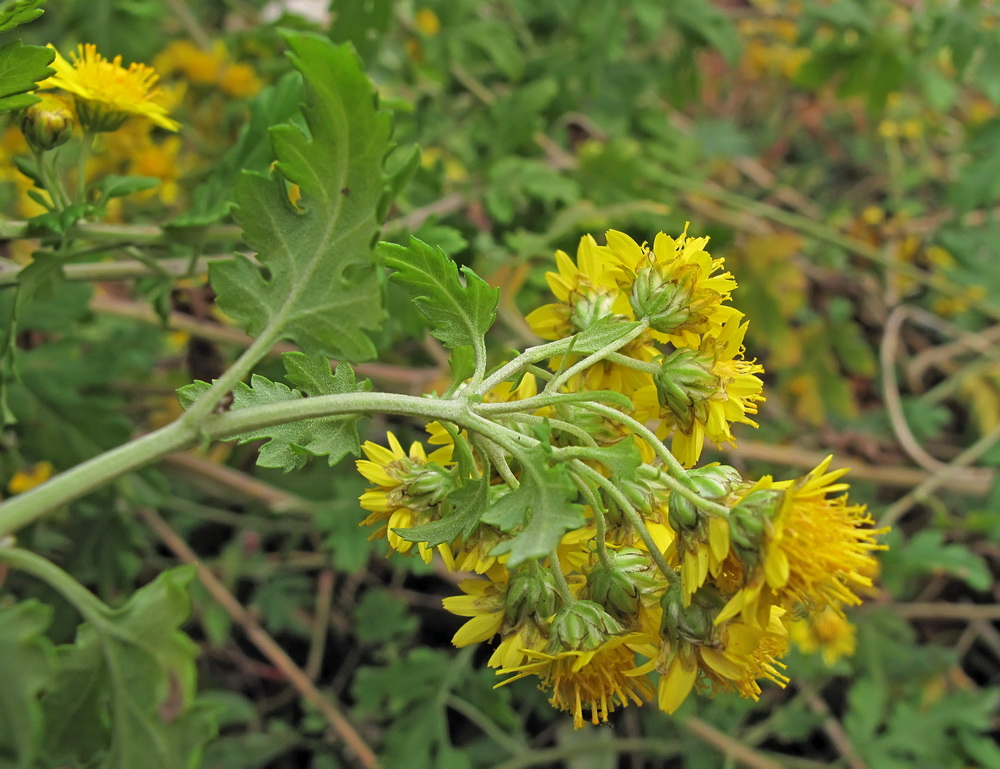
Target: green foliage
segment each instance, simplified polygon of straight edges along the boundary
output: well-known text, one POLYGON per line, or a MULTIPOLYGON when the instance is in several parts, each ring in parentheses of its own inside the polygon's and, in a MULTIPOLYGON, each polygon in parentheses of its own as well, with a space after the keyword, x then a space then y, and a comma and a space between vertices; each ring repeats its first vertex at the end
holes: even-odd
POLYGON ((494 525, 506 532, 518 532, 515 536, 497 546, 494 555, 508 554, 507 565, 512 567, 530 559, 538 559, 551 554, 565 533, 584 524, 582 506, 574 502, 577 492, 564 465, 550 465, 544 449, 540 446, 524 455, 523 476, 517 489, 494 502, 482 517, 483 521, 494 525))
POLYGON ((244 324, 250 334, 290 338, 308 352, 357 360, 373 357, 375 348, 365 332, 377 328, 383 317, 378 276, 374 269, 373 242, 390 199, 393 180, 382 171, 382 161, 390 149, 391 115, 377 109, 371 87, 354 53, 347 47, 336 48, 316 37, 289 36, 292 61, 303 75, 308 103, 305 113, 310 135, 290 123, 270 129, 279 174, 244 173, 236 186, 237 219, 249 244, 259 252, 259 260, 267 269, 269 278, 246 256, 212 265, 211 278, 220 307, 244 324), (299 185, 302 206, 290 200, 288 183, 299 185))
POLYGON ((44 13, 42 6, 46 0, 5 0, 0 6, 0 33, 9 31, 20 25, 30 22, 44 13))
POLYGON ((886 564, 886 584, 897 594, 903 594, 915 576, 942 573, 953 575, 978 591, 987 591, 994 582, 988 566, 981 557, 972 552, 967 546, 957 543, 944 543, 944 533, 933 530, 925 530, 917 533, 904 543, 897 534, 889 540, 889 551, 882 557, 886 564))
POLYGON ((381 244, 380 252, 387 265, 395 270, 392 279, 403 285, 412 296, 414 303, 431 324, 430 333, 450 348, 478 346, 493 322, 498 299, 498 292, 467 267, 460 268, 465 280, 464 285, 459 275, 459 269, 440 248, 432 247, 412 237, 407 247, 388 243, 381 244))
POLYGON ((51 608, 36 601, 27 601, 3 609, 0 613, 0 679, 4 684, 0 690, 0 755, 10 758, 10 766, 27 768, 33 766, 46 737, 42 710, 39 700, 41 692, 51 685, 56 666, 53 646, 44 633, 50 622, 52 613, 51 608))
MULTIPOLYGON (((230 439, 243 443, 264 439, 257 460, 258 466, 288 471, 303 468, 311 457, 326 457, 330 466, 336 465, 348 454, 357 455, 361 448, 356 424, 359 416, 349 415, 297 421, 240 434, 230 439)), ((342 362, 332 374, 328 360, 319 356, 310 357, 300 353, 286 353, 283 358, 289 380, 301 389, 293 389, 280 382, 273 382, 260 375, 253 375, 250 384, 240 383, 233 393, 232 409, 250 408, 308 397, 366 391, 371 387, 369 381, 356 382, 354 372, 348 364, 342 362)), ((196 382, 178 390, 183 406, 188 407, 212 386, 205 382, 196 382)))
POLYGON ((55 53, 50 49, 37 46, 25 46, 19 41, 12 41, 0 48, 0 113, 27 107, 39 100, 31 92, 37 88, 37 83, 55 72, 48 65, 53 61, 55 53))

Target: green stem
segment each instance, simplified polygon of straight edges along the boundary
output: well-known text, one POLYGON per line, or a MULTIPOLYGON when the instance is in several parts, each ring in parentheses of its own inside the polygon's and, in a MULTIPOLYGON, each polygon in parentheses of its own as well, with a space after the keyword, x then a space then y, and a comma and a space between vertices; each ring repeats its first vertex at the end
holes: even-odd
MULTIPOLYGON (((236 244, 242 241, 242 232, 240 228, 232 225, 215 225, 204 227, 180 228, 162 227, 151 225, 140 225, 78 222, 67 232, 67 237, 94 242, 129 243, 137 245, 166 246, 175 244, 179 241, 187 242, 196 241, 203 244, 214 243, 236 244)), ((0 240, 22 239, 31 237, 30 225, 27 221, 9 220, 0 220, 0 240)))
POLYGON ((86 203, 86 175, 87 165, 95 139, 95 134, 90 131, 85 130, 82 135, 78 160, 76 195, 76 203, 81 205, 86 203))
POLYGON ((573 604, 576 600, 573 595, 565 576, 562 570, 560 561, 556 547, 550 553, 550 562, 549 569, 553 576, 555 586, 566 606, 573 604))
POLYGON ((652 559, 669 583, 675 582, 678 578, 676 573, 669 565, 656 544, 642 519, 628 500, 614 484, 595 470, 579 460, 573 460, 572 464, 577 471, 590 479, 603 489, 616 504, 642 539, 652 559))
POLYGON ((610 353, 605 357, 609 362, 654 375, 662 374, 663 369, 662 365, 651 361, 643 361, 618 353, 610 353))
POLYGON ((500 368, 484 380, 474 391, 483 396, 501 382, 508 380, 526 368, 543 360, 560 354, 569 348, 571 338, 567 339, 562 339, 528 348, 511 361, 500 368))
POLYGON ((497 414, 497 418, 529 424, 542 424, 547 422, 554 428, 572 434, 589 447, 597 447, 598 445, 594 438, 583 428, 563 420, 518 412, 497 414))
POLYGON ((632 330, 605 346, 574 364, 548 382, 543 393, 548 394, 559 391, 567 381, 590 366, 603 360, 610 354, 616 352, 646 331, 649 325, 647 320, 641 320, 632 330))
POLYGON ((16 547, 0 547, 0 560, 13 568, 29 573, 45 582, 64 597, 87 620, 96 625, 102 625, 110 611, 107 606, 68 573, 47 559, 32 552, 16 547))
POLYGON ((597 551, 599 560, 603 566, 609 570, 613 568, 613 563, 609 554, 606 540, 607 530, 606 515, 603 504, 593 488, 582 479, 579 474, 571 471, 570 477, 594 513, 595 519, 597 551))
POLYGON ((350 414, 390 413, 430 420, 448 421, 475 431, 487 431, 490 438, 508 430, 468 413, 463 403, 390 393, 347 393, 288 401, 207 416, 201 423, 187 421, 183 417, 167 426, 95 457, 54 477, 44 484, 0 504, 0 536, 13 532, 104 485, 113 479, 151 463, 164 456, 198 444, 202 440, 224 439, 249 431, 310 418, 350 414))
POLYGON ((591 403, 595 401, 605 401, 619 404, 624 408, 633 408, 634 404, 628 397, 619 392, 608 390, 597 390, 571 393, 557 393, 549 395, 539 395, 519 401, 477 404, 473 407, 478 414, 498 414, 528 410, 534 410, 551 405, 558 405, 574 403, 591 403))

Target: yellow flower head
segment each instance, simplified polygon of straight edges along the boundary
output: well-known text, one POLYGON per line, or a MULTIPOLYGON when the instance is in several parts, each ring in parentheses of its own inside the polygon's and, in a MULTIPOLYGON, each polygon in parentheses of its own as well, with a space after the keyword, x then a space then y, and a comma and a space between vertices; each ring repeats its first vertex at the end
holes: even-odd
POLYGON ((47 460, 18 470, 11 478, 8 484, 9 493, 16 495, 24 493, 44 483, 50 479, 55 471, 53 464, 47 460))
MULTIPOLYGON (((445 446, 427 455, 421 443, 415 441, 407 454, 393 433, 387 433, 389 449, 369 441, 361 447, 368 459, 356 461, 358 471, 368 480, 378 485, 364 492, 360 498, 361 506, 372 513, 360 525, 381 524, 372 537, 386 537, 391 548, 401 553, 409 552, 415 544, 400 537, 394 530, 407 528, 436 519, 438 503, 448 487, 447 466, 451 464, 452 446, 445 446)), ((425 562, 431 561, 432 550, 422 541, 418 546, 418 551, 425 562)), ((437 548, 447 563, 452 564, 451 552, 443 545, 437 548)))
POLYGON ((168 117, 166 108, 158 101, 157 76, 153 68, 135 62, 125 69, 120 55, 109 61, 99 54, 93 44, 84 44, 71 54, 72 65, 57 52, 52 66, 56 72, 41 85, 45 88, 60 88, 75 95, 77 113, 84 130, 101 131, 115 131, 130 116, 146 117, 160 127, 173 131, 179 130, 180 124, 168 117))
POLYGON ((854 655, 856 643, 856 627, 847 619, 839 608, 831 605, 819 612, 799 619, 794 619, 789 626, 789 638, 803 652, 809 654, 820 652, 824 663, 829 667, 842 657, 854 655))
POLYGON ((717 444, 735 443, 730 424, 739 422, 758 427, 748 415, 757 414, 757 402, 764 400, 762 380, 757 376, 764 369, 754 361, 743 360, 743 341, 749 324, 741 323, 738 314, 729 319, 718 332, 704 336, 698 349, 680 349, 664 360, 664 371, 657 379, 664 422, 660 432, 664 436, 670 427, 674 428, 672 450, 683 466, 692 467, 698 462, 706 437, 717 444))
POLYGON ((652 697, 653 687, 645 676, 628 675, 635 667, 635 649, 648 644, 652 637, 639 633, 609 637, 599 646, 590 650, 569 650, 553 653, 529 650, 524 653, 533 661, 523 665, 498 670, 498 675, 513 674, 503 685, 530 675, 538 675, 542 691, 551 691, 550 703, 554 708, 573 714, 574 728, 581 728, 585 723, 584 710, 589 711, 591 724, 608 721, 608 715, 619 706, 626 707, 632 702, 639 706, 652 697))
MULTIPOLYGON (((627 295, 617 286, 622 266, 617 256, 609 248, 599 246, 591 235, 581 238, 575 264, 563 250, 556 253, 558 272, 546 272, 547 283, 558 301, 538 308, 529 314, 526 320, 533 331, 544 339, 562 339, 588 329, 601 320, 614 319, 627 322, 634 319, 627 295)), ((650 374, 605 359, 590 367, 574 385, 579 389, 596 390, 608 389, 630 394, 651 383, 650 374)), ((622 355, 646 362, 652 361, 658 354, 649 333, 644 333, 617 351, 622 355)), ((551 368, 557 368, 564 363, 561 357, 550 361, 551 368)), ((577 357, 572 355, 565 365, 570 365, 577 357)))
POLYGON ((639 244, 626 234, 613 230, 607 232, 608 248, 623 265, 619 274, 619 284, 629 293, 630 303, 636 317, 648 317, 660 340, 687 346, 697 343, 697 336, 718 328, 737 311, 723 305, 737 285, 730 272, 717 273, 724 264, 724 259, 713 259, 705 249, 708 237, 687 238, 687 224, 683 233, 676 239, 661 232, 656 235, 652 249, 639 244))
POLYGON ((836 482, 847 470, 827 471, 832 457, 828 457, 807 475, 794 481, 776 482, 767 476, 749 489, 731 515, 731 530, 742 532, 734 536, 734 554, 742 547, 742 585, 719 615, 719 622, 740 614, 746 622, 760 621, 769 605, 779 605, 793 610, 820 611, 828 606, 855 605, 861 602, 856 590, 872 587, 871 575, 877 568, 872 552, 884 548, 876 539, 888 530, 871 528, 872 520, 864 506, 849 504, 846 494, 834 497, 828 495, 847 489, 847 484, 836 482))
POLYGON ((658 707, 669 714, 674 713, 696 687, 712 696, 720 691, 734 691, 745 697, 756 700, 760 694, 759 679, 770 680, 783 687, 789 680, 778 670, 784 666, 777 660, 787 649, 787 632, 781 622, 783 611, 775 607, 765 628, 733 620, 711 630, 705 638, 699 639, 690 634, 668 633, 659 646, 650 645, 636 650, 651 659, 648 663, 630 671, 630 675, 644 675, 654 670, 659 673, 658 707))
POLYGON ((462 647, 476 643, 487 641, 500 631, 505 616, 506 582, 497 582, 487 579, 467 579, 461 581, 458 585, 465 595, 443 598, 444 608, 452 614, 471 618, 456 633, 452 640, 455 647, 462 647))

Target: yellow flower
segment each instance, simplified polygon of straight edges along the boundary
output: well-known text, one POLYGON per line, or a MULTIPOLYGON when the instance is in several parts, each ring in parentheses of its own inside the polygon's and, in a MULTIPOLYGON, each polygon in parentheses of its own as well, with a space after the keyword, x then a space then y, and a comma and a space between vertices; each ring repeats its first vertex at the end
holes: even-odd
POLYGON ((847 489, 847 484, 836 482, 847 470, 828 471, 832 457, 828 457, 807 475, 794 481, 775 482, 768 476, 750 487, 730 516, 731 528, 759 533, 759 541, 735 546, 734 553, 741 547, 753 549, 753 567, 746 568, 747 558, 733 570, 741 573, 742 586, 731 598, 716 620, 720 622, 739 614, 747 622, 759 622, 770 605, 816 612, 828 606, 855 605, 862 601, 855 591, 873 586, 870 574, 877 573, 877 564, 871 553, 884 547, 875 540, 889 529, 871 529, 872 520, 864 505, 849 505, 846 494, 830 498, 830 494, 847 489))
POLYGON ((433 10, 426 8, 422 8, 414 15, 414 24, 419 31, 428 37, 432 37, 438 34, 441 25, 438 17, 433 10))
POLYGON ((856 643, 856 627, 847 619, 839 608, 831 605, 819 612, 799 619, 794 619, 789 625, 789 636, 793 643, 803 652, 809 654, 820 652, 824 663, 829 667, 842 657, 854 655, 856 643))
MULTIPOLYGON (((360 498, 361 506, 372 513, 360 525, 381 524, 372 537, 386 537, 391 548, 401 553, 408 553, 415 544, 402 538, 394 531, 435 520, 436 507, 448 485, 446 466, 451 464, 452 446, 443 447, 427 455, 421 443, 415 441, 407 454, 393 433, 388 432, 389 449, 369 441, 361 447, 368 459, 356 461, 359 472, 368 480, 378 485, 363 493, 360 498)), ((431 560, 432 550, 422 541, 418 546, 418 551, 425 563, 431 560)), ((450 550, 444 544, 437 548, 448 565, 453 566, 450 550)))
POLYGON ((730 272, 716 273, 723 267, 724 259, 713 259, 705 249, 708 237, 688 238, 686 229, 676 239, 661 232, 656 235, 652 249, 639 244, 626 234, 613 230, 607 232, 608 248, 623 266, 619 273, 619 284, 630 293, 630 303, 636 317, 648 317, 655 332, 654 336, 661 341, 670 341, 680 346, 697 346, 700 335, 719 328, 738 311, 723 305, 737 285, 730 272))
POLYGON ((179 73, 192 83, 203 85, 209 85, 216 82, 227 58, 224 46, 216 45, 210 50, 201 47, 188 40, 180 39, 169 42, 154 60, 154 68, 166 77, 172 74, 179 73))
POLYGON ((500 631, 505 615, 505 599, 508 585, 504 582, 500 583, 487 579, 467 579, 461 581, 458 586, 466 595, 448 597, 443 600, 444 608, 453 614, 471 618, 456 633, 452 641, 457 648, 489 640, 500 631))
POLYGON ((218 78, 218 84, 221 90, 231 96, 239 98, 247 98, 254 95, 261 90, 262 84, 252 67, 245 63, 237 62, 224 67, 218 78))
POLYGON ((9 492, 15 495, 24 493, 39 486, 49 480, 55 472, 53 464, 47 460, 21 469, 14 473, 8 485, 9 492))
POLYGON ((608 715, 619 706, 625 707, 632 703, 639 705, 652 697, 653 687, 645 676, 628 675, 635 667, 635 649, 649 644, 651 637, 640 632, 610 637, 593 650, 572 650, 550 653, 528 649, 524 652, 532 661, 523 665, 498 670, 498 675, 514 674, 500 686, 530 675, 539 676, 541 689, 552 693, 549 702, 553 707, 573 714, 574 728, 581 728, 585 722, 583 712, 588 709, 592 725, 608 719, 608 715))
POLYGON ((758 427, 748 415, 757 413, 757 403, 763 400, 763 383, 757 375, 764 369, 753 361, 743 360, 743 342, 748 324, 740 324, 740 315, 730 318, 717 333, 704 336, 697 350, 680 349, 664 360, 664 369, 657 382, 661 398, 663 423, 659 432, 663 438, 673 426, 672 451, 684 467, 693 467, 700 457, 706 437, 717 444, 735 443, 730 424, 739 422, 758 427))
POLYGON ((783 687, 789 680, 777 669, 783 666, 777 660, 786 650, 787 633, 781 621, 782 610, 774 608, 764 629, 738 621, 731 621, 716 628, 711 637, 699 641, 688 634, 662 639, 659 647, 649 645, 636 649, 639 653, 650 658, 649 662, 630 671, 631 675, 642 676, 654 670, 660 675, 657 691, 658 708, 669 714, 674 713, 696 687, 714 695, 720 691, 734 691, 745 697, 756 700, 760 694, 759 679, 770 680, 783 687))
POLYGON ((126 70, 120 55, 109 61, 99 54, 93 44, 79 45, 76 52, 71 53, 72 65, 56 52, 52 66, 56 73, 42 84, 42 88, 60 88, 74 94, 80 124, 88 131, 115 131, 130 116, 146 117, 159 126, 172 131, 178 130, 180 124, 168 117, 166 108, 157 101, 158 91, 155 87, 158 77, 152 68, 140 63, 132 63, 126 70))
MULTIPOLYGON (((546 281, 558 301, 535 309, 525 318, 531 329, 542 338, 553 340, 565 338, 590 328, 599 321, 610 318, 628 322, 634 319, 627 295, 617 286, 622 263, 609 248, 598 246, 593 237, 588 235, 581 238, 575 264, 564 251, 556 251, 557 272, 546 272, 546 281)), ((583 389, 592 390, 610 389, 629 394, 651 383, 650 374, 604 359, 582 374, 583 389)), ((644 333, 617 351, 622 355, 646 362, 652 361, 658 354, 650 336, 644 333)), ((562 358, 555 358, 550 363, 551 368, 558 368, 563 362, 562 358)), ((578 356, 572 356, 565 364, 570 365, 578 356)))

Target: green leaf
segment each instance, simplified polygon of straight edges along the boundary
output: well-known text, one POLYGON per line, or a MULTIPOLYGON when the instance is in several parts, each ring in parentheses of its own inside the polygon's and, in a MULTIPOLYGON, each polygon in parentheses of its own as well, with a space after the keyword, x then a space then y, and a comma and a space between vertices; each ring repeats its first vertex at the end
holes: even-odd
POLYGON ((467 483, 446 495, 444 499, 446 509, 450 509, 439 520, 404 529, 392 529, 397 535, 410 542, 425 542, 430 546, 451 542, 472 533, 487 507, 490 487, 487 472, 478 482, 467 483))
POLYGON ((46 717, 45 751, 53 763, 90 764, 98 754, 102 755, 100 766, 107 769, 188 769, 196 764, 203 745, 215 731, 210 711, 194 702, 197 646, 179 629, 191 612, 186 586, 194 576, 194 568, 185 566, 162 573, 155 581, 136 592, 122 608, 96 616, 80 626, 75 644, 59 648, 63 669, 42 702, 46 717))
MULTIPOLYGON (((302 469, 311 457, 327 457, 330 466, 337 464, 349 453, 357 455, 361 449, 356 423, 360 416, 348 415, 302 420, 246 432, 228 439, 243 443, 263 439, 269 439, 260 449, 257 461, 258 466, 288 470, 302 469)), ((335 374, 331 374, 329 362, 319 356, 312 358, 301 353, 288 353, 283 356, 290 381, 301 386, 306 395, 313 396, 367 391, 367 380, 357 384, 352 368, 346 363, 339 364, 335 374)), ((234 391, 233 410, 254 407, 303 398, 303 392, 269 380, 262 376, 253 375, 250 384, 239 383, 234 391)), ((182 405, 187 408, 211 386, 199 381, 178 390, 182 405)))
POLYGON ((243 125, 234 143, 219 160, 210 176, 193 189, 191 209, 170 222, 170 226, 182 227, 209 224, 227 216, 233 204, 234 188, 243 170, 266 172, 272 159, 268 131, 269 126, 288 121, 297 116, 304 96, 302 79, 298 72, 290 72, 272 85, 264 89, 253 98, 248 105, 249 117, 243 125))
POLYGON ((3 765, 28 769, 33 766, 44 735, 42 711, 39 700, 40 693, 48 687, 55 669, 55 650, 44 633, 51 621, 52 608, 31 599, 0 610, 0 680, 3 684, 0 688, 0 756, 4 757, 3 765), (14 757, 15 761, 10 763, 7 757, 14 757))
POLYGON ((38 101, 37 97, 29 93, 37 88, 37 83, 55 72, 48 65, 53 61, 55 54, 53 49, 37 46, 26 46, 18 40, 9 42, 0 49, 0 112, 23 108, 38 101))
POLYGON ((499 291, 491 287, 468 267, 460 268, 466 282, 461 281, 457 265, 449 259, 441 249, 432 247, 411 236, 408 246, 386 243, 379 244, 379 251, 388 266, 396 270, 391 279, 401 284, 413 297, 414 303, 431 324, 430 333, 450 348, 481 345, 484 336, 493 323, 499 291))
POLYGON ((161 184, 161 180, 153 177, 137 176, 125 176, 114 174, 109 174, 101 179, 97 187, 104 200, 116 197, 123 197, 130 194, 151 189, 161 184))
POLYGON ((0 33, 9 31, 38 17, 45 12, 40 8, 46 0, 8 0, 0 5, 0 33))
POLYGON ((544 450, 540 447, 534 447, 522 463, 522 476, 520 486, 514 491, 498 499, 482 517, 483 521, 497 526, 506 532, 518 531, 513 537, 499 544, 491 554, 498 555, 509 553, 508 566, 513 567, 527 560, 545 557, 557 546, 566 532, 581 527, 585 521, 582 505, 573 503, 577 492, 564 465, 549 466, 544 450))
POLYGON ((358 639, 363 642, 383 645, 391 643, 404 643, 410 639, 418 629, 420 624, 416 616, 410 613, 405 602, 386 589, 374 589, 366 591, 354 609, 354 625, 358 639))
POLYGON ((347 46, 336 47, 321 37, 289 34, 290 57, 305 80, 307 103, 304 113, 311 136, 289 123, 270 129, 278 172, 267 175, 245 171, 236 186, 237 220, 267 273, 245 256, 211 264, 210 276, 221 309, 245 326, 250 335, 292 339, 307 352, 355 360, 373 357, 376 349, 366 332, 380 327, 384 317, 379 276, 372 247, 379 230, 378 211, 386 206, 386 190, 393 182, 383 171, 383 160, 390 149, 391 115, 377 109, 374 93, 355 53, 347 46), (289 199, 289 183, 298 185, 302 196, 297 206, 289 199))
POLYGON ((881 556, 885 567, 885 583, 893 593, 899 595, 904 593, 906 585, 912 585, 913 577, 944 572, 964 581, 975 590, 988 591, 993 583, 991 572, 985 560, 960 543, 945 543, 943 532, 934 530, 926 530, 918 532, 904 544, 894 530, 887 537, 888 551, 881 556))

